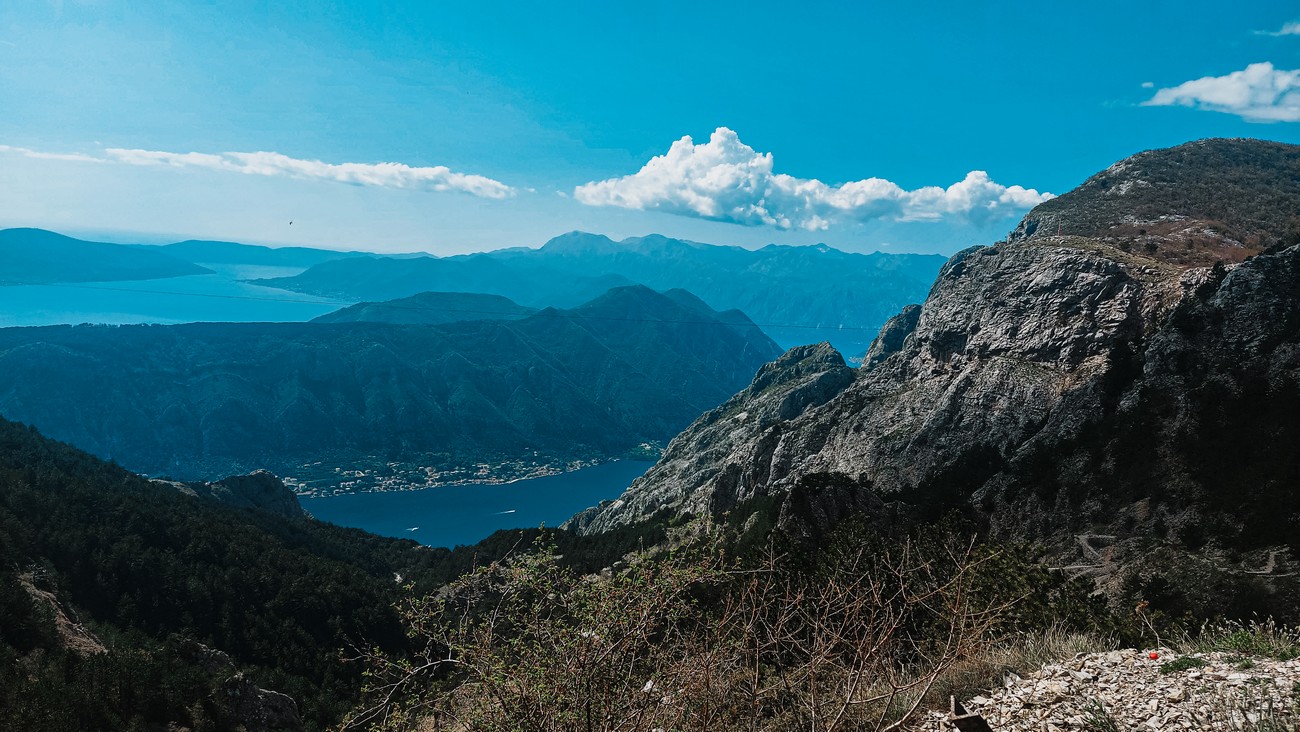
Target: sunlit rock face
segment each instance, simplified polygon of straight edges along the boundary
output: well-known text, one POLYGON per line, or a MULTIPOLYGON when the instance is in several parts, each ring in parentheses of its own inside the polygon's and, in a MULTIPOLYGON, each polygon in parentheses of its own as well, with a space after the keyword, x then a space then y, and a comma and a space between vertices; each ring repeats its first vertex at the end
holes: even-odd
MULTIPOLYGON (((1259 253, 1240 257, 1220 238, 1212 251, 1193 241, 1194 257, 1173 257, 1162 238, 1153 248, 1115 235, 1113 226, 1091 236, 1055 235, 1024 223, 1010 242, 965 250, 948 261, 921 307, 906 309, 884 327, 860 369, 848 373, 824 348, 792 350, 726 405, 705 415, 674 441, 661 462, 620 498, 577 516, 571 525, 589 533, 634 523, 664 511, 717 515, 756 497, 777 497, 786 523, 835 521, 846 509, 895 508, 894 515, 925 517, 956 508, 979 521, 994 535, 1071 543, 1070 532, 1099 531, 1204 542, 1206 533, 1246 545, 1285 538, 1299 511, 1287 486, 1300 477, 1300 467, 1284 441, 1300 438, 1297 356, 1300 326, 1300 254, 1282 217, 1257 213, 1251 189, 1228 185, 1212 196, 1216 162, 1237 150, 1259 184, 1300 211, 1300 195, 1289 182, 1270 188, 1269 177, 1286 177, 1296 158, 1297 146, 1210 143, 1212 155, 1176 148, 1166 153, 1184 162, 1180 179, 1155 152, 1111 171, 1158 170, 1144 186, 1129 185, 1125 196, 1145 212, 1153 200, 1176 216, 1197 217, 1211 197, 1215 210, 1253 212, 1241 221, 1226 220, 1222 229, 1246 231, 1259 253)), ((1044 206, 1085 221, 1086 206, 1106 202, 1097 220, 1109 217, 1115 195, 1100 194, 1088 185, 1044 206)), ((1025 221, 1046 220, 1037 208, 1025 221)))

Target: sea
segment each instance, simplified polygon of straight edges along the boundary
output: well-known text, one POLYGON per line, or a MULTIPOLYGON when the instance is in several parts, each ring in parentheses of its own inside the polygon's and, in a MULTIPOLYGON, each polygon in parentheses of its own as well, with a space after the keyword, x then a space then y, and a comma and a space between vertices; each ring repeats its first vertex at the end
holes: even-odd
POLYGON ((93 323, 109 324, 215 322, 303 322, 353 303, 251 284, 241 280, 296 275, 304 270, 300 267, 206 264, 215 273, 141 281, 0 286, 0 327, 93 323))
POLYGON ((577 513, 602 501, 616 498, 654 463, 646 461, 620 460, 566 473, 494 485, 481 484, 439 487, 406 491, 368 492, 322 497, 299 498, 303 507, 317 519, 390 537, 408 538, 430 546, 451 547, 474 544, 499 529, 555 527, 577 513))

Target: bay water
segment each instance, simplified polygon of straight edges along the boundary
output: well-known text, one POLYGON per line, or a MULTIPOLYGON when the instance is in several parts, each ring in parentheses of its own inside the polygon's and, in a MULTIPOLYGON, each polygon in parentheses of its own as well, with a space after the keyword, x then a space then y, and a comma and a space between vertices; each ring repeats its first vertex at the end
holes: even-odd
POLYGON ((654 463, 646 461, 620 460, 561 474, 521 480, 504 484, 475 484, 404 491, 369 492, 321 497, 301 497, 300 504, 317 519, 390 537, 408 538, 430 546, 452 547, 477 543, 498 529, 555 527, 577 513, 602 501, 616 498, 654 463))

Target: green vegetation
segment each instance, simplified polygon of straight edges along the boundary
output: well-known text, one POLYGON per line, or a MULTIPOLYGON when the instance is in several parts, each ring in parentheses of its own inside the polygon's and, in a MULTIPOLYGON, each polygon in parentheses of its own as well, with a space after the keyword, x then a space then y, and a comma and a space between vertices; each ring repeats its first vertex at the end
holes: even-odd
POLYGON ((1300 628, 1281 626, 1270 618, 1265 620, 1235 621, 1223 621, 1205 624, 1194 634, 1189 634, 1179 645, 1200 652, 1227 652, 1249 657, 1261 657, 1285 661, 1300 658, 1300 628))
POLYGON ((1121 732, 1121 728, 1113 716, 1098 699, 1089 699, 1084 703, 1082 711, 1083 723, 1089 732, 1121 732))
POLYGON ((1200 668, 1208 665, 1204 659, 1196 656, 1186 655, 1160 665, 1160 673, 1166 675, 1180 672, 1196 668, 1200 668))
POLYGON ((433 549, 303 519, 293 520, 183 495, 65 445, 41 437, 35 430, 0 418, 0 664, 0 730, 161 729, 172 723, 193 729, 234 729, 238 722, 227 704, 237 670, 258 686, 293 696, 309 729, 335 725, 359 696, 363 669, 341 659, 355 643, 401 655, 411 650, 394 606, 408 591, 428 592, 481 565, 542 540, 566 553, 562 565, 574 572, 591 572, 638 546, 664 541, 664 527, 646 526, 586 539, 553 530, 499 531, 473 548, 433 549))
POLYGON ((1061 639, 1071 627, 1091 630, 1113 622, 1085 588, 1034 566, 1006 548, 974 544, 948 523, 889 538, 863 525, 845 525, 821 544, 731 555, 725 528, 710 534, 700 526, 683 527, 672 551, 637 552, 597 576, 585 575, 562 565, 555 548, 542 545, 481 567, 435 594, 412 593, 402 607, 406 626, 419 651, 407 657, 368 653, 372 678, 367 702, 353 713, 349 726, 407 730, 427 718, 465 730, 596 730, 617 719, 639 728, 734 730, 835 729, 886 729, 973 679, 973 669, 994 673, 991 648, 1026 638, 1047 622, 1061 639))

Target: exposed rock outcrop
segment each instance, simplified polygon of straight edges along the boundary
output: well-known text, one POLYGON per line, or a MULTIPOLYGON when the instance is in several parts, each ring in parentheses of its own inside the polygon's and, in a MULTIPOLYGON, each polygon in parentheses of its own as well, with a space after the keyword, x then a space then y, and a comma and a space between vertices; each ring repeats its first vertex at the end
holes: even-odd
POLYGON ((295 732, 304 728, 295 699, 282 693, 261 688, 235 666, 228 654, 196 642, 189 642, 183 650, 184 654, 213 678, 225 678, 211 691, 211 699, 223 721, 233 729, 241 729, 250 732, 295 732))
POLYGON ((719 407, 707 412, 668 445, 660 461, 620 498, 580 513, 564 525, 588 534, 647 519, 664 509, 693 513, 724 510, 753 495, 756 486, 764 485, 770 479, 762 455, 780 441, 785 425, 808 410, 826 403, 854 382, 854 371, 845 364, 844 358, 827 343, 792 348, 775 361, 760 368, 751 385, 719 407))
POLYGON ((618 500, 574 520, 583 531, 600 531, 641 520, 669 506, 691 513, 724 511, 752 497, 787 493, 809 476, 834 475, 874 494, 918 503, 974 489, 998 470, 1016 447, 1039 431, 1067 392, 1082 388, 1104 371, 1113 350, 1142 339, 1146 324, 1143 314, 1160 311, 1173 274, 1147 265, 1122 262, 1089 248, 1021 243, 965 250, 945 265, 924 307, 908 310, 889 324, 871 350, 867 366, 853 374, 827 346, 794 349, 760 373, 751 387, 704 417, 674 441, 661 462, 618 500))
POLYGON ((18 582, 36 603, 48 609, 53 618, 54 624, 63 646, 81 655, 96 655, 106 653, 107 649, 99 638, 82 624, 75 611, 61 602, 52 590, 38 587, 39 580, 32 572, 18 575, 18 582))
MULTIPOLYGON (((1038 732, 1042 730, 1112 729, 1186 730, 1291 728, 1297 718, 1297 692, 1300 688, 1300 662, 1217 652, 1181 655, 1162 648, 1153 654, 1132 649, 1086 654, 1058 663, 1047 664, 1024 679, 1011 673, 1001 689, 966 700, 964 705, 1000 732, 1038 732)), ((931 713, 925 729, 946 728, 943 714, 931 713)))
MULTIPOLYGON (((618 499, 578 516, 572 526, 588 533, 634 523, 666 509, 695 514, 722 512, 751 497, 768 496, 783 500, 782 520, 831 521, 849 506, 904 504, 919 518, 956 508, 984 522, 995 536, 1044 540, 1065 554, 1078 551, 1075 534, 1114 534, 1119 554, 1147 540, 1169 541, 1195 552, 1210 541, 1245 551, 1293 543, 1300 520, 1300 458, 1291 447, 1300 437, 1300 248, 1280 245, 1240 263, 1198 268, 1112 239, 1029 234, 1006 243, 963 251, 947 262, 924 304, 889 322, 854 377, 839 376, 826 352, 816 362, 835 386, 787 411, 767 409, 772 421, 742 422, 771 403, 770 375, 801 361, 794 351, 722 408, 707 414, 675 441, 662 461, 618 499), (833 486, 821 508, 808 504, 807 486, 833 486)), ((1267 180, 1291 169, 1300 147, 1257 142, 1232 174, 1267 180)), ((1188 192, 1216 191, 1215 211, 1255 210, 1239 188, 1214 189, 1212 171, 1184 169, 1188 192)), ((1197 202, 1181 201, 1181 178, 1153 179, 1145 198, 1182 210, 1197 202)), ((1270 227, 1286 217, 1261 214, 1226 223, 1249 228, 1260 241, 1285 238, 1270 227)), ((1168 167, 1158 152, 1139 156, 1147 169, 1168 167)), ((1300 212, 1300 187, 1287 205, 1300 212)), ((1042 206, 1025 218, 1027 232, 1042 206)))
POLYGON ((1127 158, 1094 175, 1071 192, 1035 207, 1007 237, 1011 242, 1065 235, 1087 237, 1182 266, 1208 266, 1217 261, 1237 262, 1279 242, 1300 243, 1300 223, 1295 204, 1300 195, 1300 146, 1250 139, 1206 139, 1171 148, 1147 151, 1127 158))
POLYGON ((257 509, 288 518, 302 518, 309 515, 299 503, 296 495, 277 476, 267 471, 259 470, 246 475, 231 476, 215 482, 197 482, 183 483, 171 481, 158 481, 168 483, 184 493, 216 501, 236 507, 257 509))

